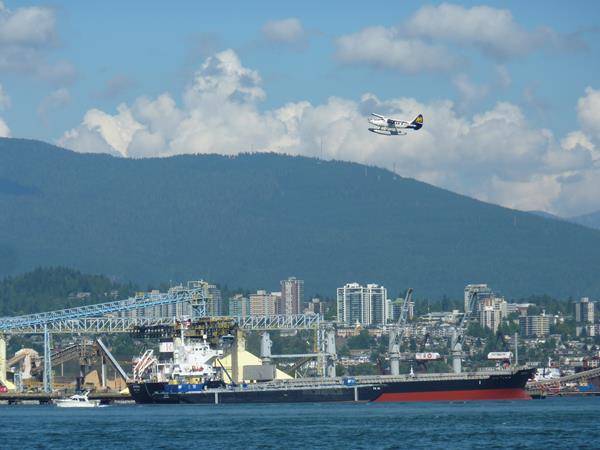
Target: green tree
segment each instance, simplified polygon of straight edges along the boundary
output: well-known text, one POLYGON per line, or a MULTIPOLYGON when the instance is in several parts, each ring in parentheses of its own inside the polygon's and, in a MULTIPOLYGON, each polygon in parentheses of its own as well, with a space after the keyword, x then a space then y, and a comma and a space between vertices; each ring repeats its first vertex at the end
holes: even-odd
POLYGON ((353 336, 349 337, 346 344, 349 349, 368 349, 374 344, 374 339, 370 336, 368 330, 363 329, 357 336, 353 336))

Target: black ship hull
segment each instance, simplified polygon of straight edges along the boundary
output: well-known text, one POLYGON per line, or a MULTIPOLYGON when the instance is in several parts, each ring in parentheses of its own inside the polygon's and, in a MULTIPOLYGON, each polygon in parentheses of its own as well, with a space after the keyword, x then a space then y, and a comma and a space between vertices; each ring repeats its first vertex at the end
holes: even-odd
POLYGON ((507 374, 492 374, 488 376, 441 377, 437 379, 408 379, 401 381, 396 381, 387 377, 370 377, 352 384, 321 384, 317 381, 302 384, 292 383, 277 387, 271 386, 265 387, 257 386, 211 389, 193 392, 170 392, 165 387, 167 383, 146 382, 132 383, 128 385, 132 397, 138 403, 223 404, 261 403, 344 402, 362 401, 385 402, 454 401, 499 400, 531 399, 524 388, 533 371, 528 368, 507 374))

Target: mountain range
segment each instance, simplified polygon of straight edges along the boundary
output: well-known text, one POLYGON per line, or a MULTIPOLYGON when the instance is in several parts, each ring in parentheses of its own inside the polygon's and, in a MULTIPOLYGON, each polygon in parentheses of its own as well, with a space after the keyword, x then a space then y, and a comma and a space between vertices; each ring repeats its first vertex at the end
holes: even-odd
POLYGON ((479 201, 380 169, 353 163, 272 154, 212 155, 185 155, 166 158, 128 159, 101 154, 80 154, 37 141, 0 138, 0 276, 15 275, 39 266, 60 265, 138 283, 174 282, 203 278, 235 288, 278 290, 280 280, 294 275, 305 280, 306 295, 318 294, 334 297, 336 287, 352 281, 384 284, 393 296, 410 286, 418 297, 461 296, 466 283, 487 283, 498 292, 513 297, 544 293, 559 297, 600 296, 600 231, 479 201))
POLYGON ((596 229, 600 229, 600 211, 598 211, 582 215, 575 216, 569 217, 563 217, 559 216, 543 211, 529 211, 530 213, 546 218, 565 221, 578 224, 592 228, 596 229))
POLYGON ((572 217, 568 219, 569 221, 600 230, 600 211, 596 211, 588 214, 572 217))

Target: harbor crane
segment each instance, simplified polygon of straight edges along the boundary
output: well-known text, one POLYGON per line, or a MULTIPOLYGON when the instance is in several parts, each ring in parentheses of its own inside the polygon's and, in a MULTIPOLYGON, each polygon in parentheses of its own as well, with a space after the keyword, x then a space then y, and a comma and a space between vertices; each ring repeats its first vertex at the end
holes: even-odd
POLYGON ((403 337, 408 315, 409 304, 411 300, 413 289, 409 288, 406 293, 404 300, 402 304, 400 314, 397 323, 393 325, 390 329, 388 347, 388 351, 390 359, 390 371, 391 375, 400 375, 400 350, 401 342, 403 337))

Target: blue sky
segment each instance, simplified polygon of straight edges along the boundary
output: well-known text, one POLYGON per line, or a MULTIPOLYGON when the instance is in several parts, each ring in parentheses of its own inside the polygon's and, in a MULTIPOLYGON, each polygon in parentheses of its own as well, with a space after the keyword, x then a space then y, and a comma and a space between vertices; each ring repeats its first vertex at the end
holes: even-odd
POLYGON ((0 126, 5 135, 46 140, 80 151, 102 151, 129 157, 164 156, 179 153, 234 153, 251 149, 351 160, 396 169, 399 173, 485 200, 521 209, 543 209, 568 216, 600 209, 600 200, 589 191, 600 188, 597 166, 600 155, 600 127, 593 124, 600 111, 600 4, 596 2, 395 2, 369 6, 364 2, 112 2, 35 2, 7 0, 0 11, 0 126), (382 138, 367 132, 363 120, 371 110, 404 117, 421 112, 426 116, 423 133, 395 139, 382 138), (324 140, 324 154, 318 149, 324 140))

